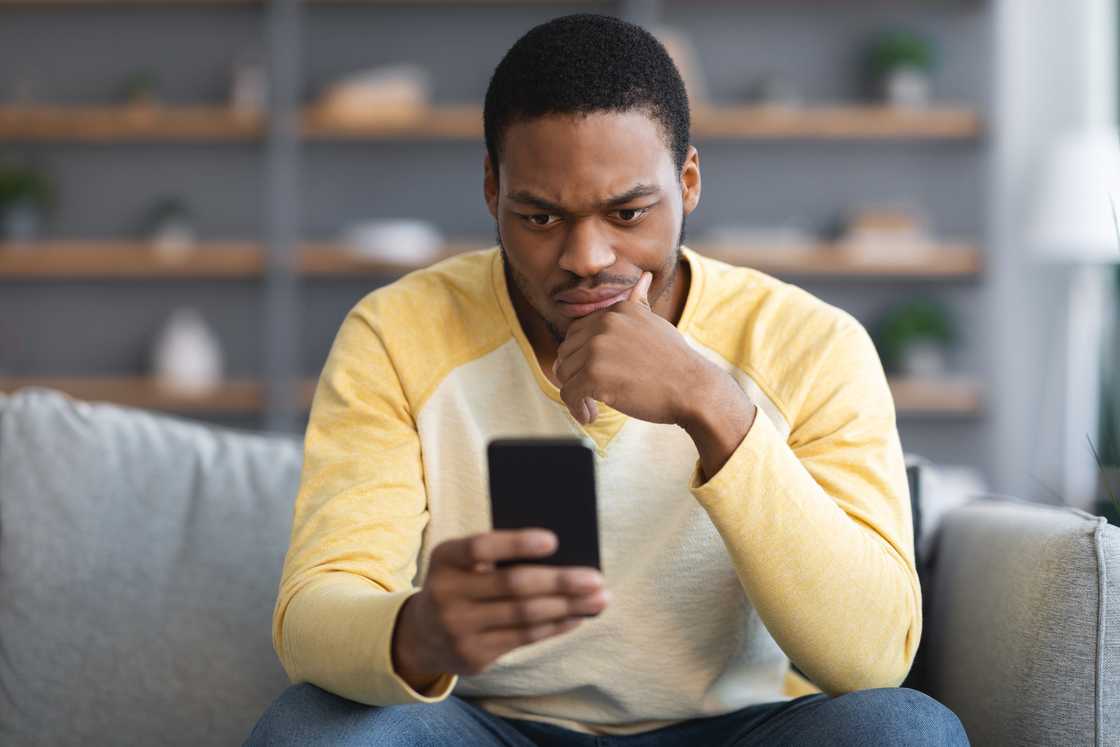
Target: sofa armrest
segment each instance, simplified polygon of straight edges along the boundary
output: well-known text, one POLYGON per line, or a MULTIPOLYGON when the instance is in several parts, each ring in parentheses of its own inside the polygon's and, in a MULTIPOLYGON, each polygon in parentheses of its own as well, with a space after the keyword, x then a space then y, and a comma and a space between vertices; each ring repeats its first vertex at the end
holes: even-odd
POLYGON ((952 510, 943 518, 929 562, 926 588, 926 614, 921 689, 953 710, 960 718, 974 744, 995 745, 1075 744, 1095 745, 1120 744, 1120 529, 1080 510, 1005 500, 984 499, 952 510))

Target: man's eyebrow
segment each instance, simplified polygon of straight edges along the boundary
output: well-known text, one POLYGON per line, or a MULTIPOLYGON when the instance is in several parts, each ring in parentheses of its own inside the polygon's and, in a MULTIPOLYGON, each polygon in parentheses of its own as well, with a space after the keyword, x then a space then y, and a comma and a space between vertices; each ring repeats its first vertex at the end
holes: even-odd
MULTIPOLYGON (((617 207, 638 198, 660 193, 660 188, 655 185, 639 184, 626 192, 601 202, 598 208, 617 207)), ((543 210, 555 212, 565 212, 564 208, 527 190, 518 190, 508 194, 507 198, 513 201, 533 206, 543 210)))

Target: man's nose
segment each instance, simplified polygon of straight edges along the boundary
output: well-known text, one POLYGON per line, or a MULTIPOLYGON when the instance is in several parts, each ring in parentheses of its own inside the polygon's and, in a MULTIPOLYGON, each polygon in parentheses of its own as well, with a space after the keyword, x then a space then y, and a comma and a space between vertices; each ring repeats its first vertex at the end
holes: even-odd
POLYGON ((592 277, 612 266, 616 261, 615 253, 611 247, 609 233, 598 230, 593 219, 584 218, 575 222, 567 235, 559 263, 561 268, 581 277, 592 277))

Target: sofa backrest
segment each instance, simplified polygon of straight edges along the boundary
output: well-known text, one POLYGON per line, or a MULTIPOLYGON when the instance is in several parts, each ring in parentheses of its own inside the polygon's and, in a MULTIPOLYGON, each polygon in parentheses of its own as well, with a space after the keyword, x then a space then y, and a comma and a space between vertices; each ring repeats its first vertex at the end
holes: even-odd
POLYGON ((50 390, 25 389, 0 402, 0 744, 71 744, 160 745, 240 744, 266 707, 289 683, 271 647, 270 620, 289 534, 301 460, 300 443, 294 438, 241 433, 136 410, 73 401, 50 390))
POLYGON ((1120 745, 1120 529, 1080 510, 1004 499, 976 501, 948 512, 942 521, 923 590, 927 605, 923 643, 923 689, 953 710, 960 718, 975 745, 1120 745))

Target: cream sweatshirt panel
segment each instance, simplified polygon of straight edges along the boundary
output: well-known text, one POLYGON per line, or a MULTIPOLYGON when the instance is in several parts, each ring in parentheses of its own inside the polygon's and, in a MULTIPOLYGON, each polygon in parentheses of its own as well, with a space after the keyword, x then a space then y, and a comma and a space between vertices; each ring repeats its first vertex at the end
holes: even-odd
MULTIPOLYGON (((687 718, 724 713, 754 703, 780 700, 788 663, 745 596, 725 547, 704 508, 689 494, 687 485, 699 454, 683 429, 629 419, 596 462, 602 568, 613 599, 607 611, 567 634, 514 650, 481 675, 459 678, 455 693, 476 699, 496 713, 563 723, 575 721, 595 732, 614 733, 623 724, 639 730, 687 718)), ((491 525, 486 485, 485 444, 492 438, 510 435, 570 436, 581 432, 563 405, 543 395, 517 344, 513 340, 490 354, 454 370, 429 399, 419 420, 432 520, 424 532, 422 571, 433 546, 446 539, 486 530, 491 525)))

